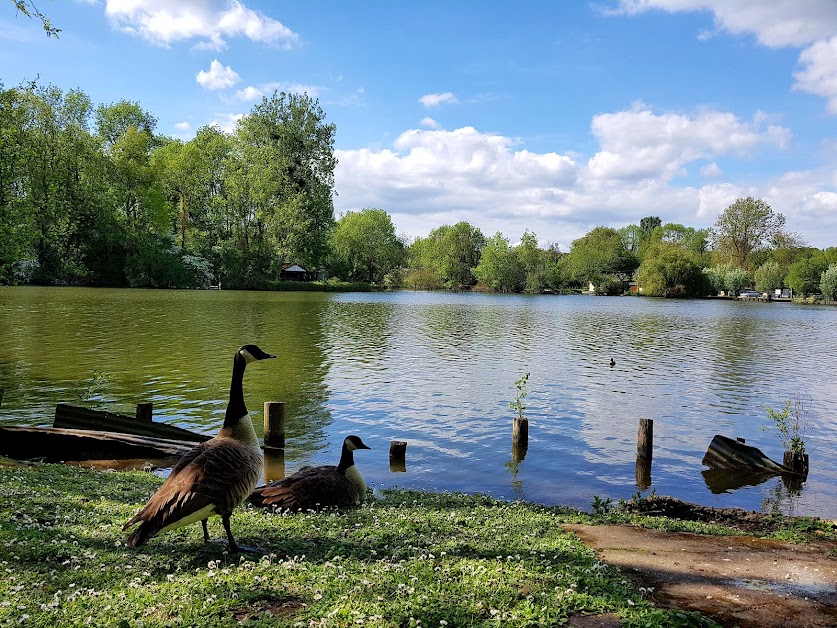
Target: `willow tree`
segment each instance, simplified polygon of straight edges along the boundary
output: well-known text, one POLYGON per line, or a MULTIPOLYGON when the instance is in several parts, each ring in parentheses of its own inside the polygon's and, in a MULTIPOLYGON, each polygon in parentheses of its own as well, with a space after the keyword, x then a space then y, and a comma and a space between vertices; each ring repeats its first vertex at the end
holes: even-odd
POLYGON ((742 268, 748 268, 751 254, 765 247, 781 232, 786 218, 780 213, 775 212, 764 200, 748 197, 738 199, 721 213, 716 222, 712 232, 713 246, 720 254, 742 268))

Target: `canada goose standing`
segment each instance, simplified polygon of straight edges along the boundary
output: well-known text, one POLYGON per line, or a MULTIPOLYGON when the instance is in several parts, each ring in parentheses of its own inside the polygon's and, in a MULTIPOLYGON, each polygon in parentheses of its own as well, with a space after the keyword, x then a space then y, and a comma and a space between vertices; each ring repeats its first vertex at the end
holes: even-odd
POLYGON ((291 511, 308 510, 331 506, 351 506, 361 503, 366 497, 366 482, 354 462, 353 452, 358 449, 370 449, 358 436, 350 435, 343 440, 340 462, 337 466, 306 466, 289 476, 253 490, 249 498, 253 505, 291 511))
POLYGON ((252 421, 245 406, 242 383, 246 365, 254 361, 277 357, 263 351, 255 345, 244 345, 235 352, 229 399, 223 426, 215 437, 194 447, 175 466, 166 481, 150 499, 145 507, 132 517, 124 526, 123 531, 140 522, 139 527, 127 538, 128 547, 138 547, 158 533, 201 521, 205 542, 209 541, 207 519, 214 514, 221 517, 231 552, 250 551, 236 543, 230 529, 230 517, 235 507, 242 503, 257 484, 263 468, 263 459, 252 421))

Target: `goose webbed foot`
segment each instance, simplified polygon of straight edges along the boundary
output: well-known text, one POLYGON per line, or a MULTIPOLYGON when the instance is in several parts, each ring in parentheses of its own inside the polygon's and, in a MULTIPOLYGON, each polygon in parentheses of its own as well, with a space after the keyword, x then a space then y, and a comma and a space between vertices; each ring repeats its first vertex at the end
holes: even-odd
POLYGON ((222 516, 222 522, 227 536, 229 553, 261 553, 265 552, 261 548, 248 546, 242 546, 237 544, 232 534, 230 527, 230 515, 222 516))

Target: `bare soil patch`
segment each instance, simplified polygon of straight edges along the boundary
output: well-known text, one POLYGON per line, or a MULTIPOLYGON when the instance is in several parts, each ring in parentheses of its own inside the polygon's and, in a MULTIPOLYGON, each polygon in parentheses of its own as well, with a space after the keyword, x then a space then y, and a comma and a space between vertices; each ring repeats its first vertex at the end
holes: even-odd
MULTIPOLYGON (((639 586, 653 589, 650 597, 660 606, 699 611, 713 618, 723 626, 746 628, 784 627, 823 628, 837 626, 837 542, 818 541, 800 545, 749 536, 714 536, 669 532, 622 525, 614 526, 567 525, 584 543, 598 551, 605 562, 618 567, 639 586)), ((659 514, 683 519, 711 521, 726 524, 743 530, 758 532, 776 525, 776 518, 735 509, 704 508, 669 498, 656 498, 659 514)))

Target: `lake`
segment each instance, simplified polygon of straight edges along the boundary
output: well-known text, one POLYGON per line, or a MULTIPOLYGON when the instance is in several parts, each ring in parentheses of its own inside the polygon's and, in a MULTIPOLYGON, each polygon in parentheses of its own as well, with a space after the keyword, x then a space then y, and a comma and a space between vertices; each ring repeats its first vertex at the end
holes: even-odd
POLYGON ((240 344, 254 343, 280 358, 251 365, 245 377, 245 399, 260 433, 263 401, 286 401, 286 469, 289 474, 304 464, 336 464, 344 435, 357 433, 373 450, 357 452, 356 459, 370 485, 488 493, 496 497, 569 505, 589 510, 594 496, 627 499, 637 492, 635 460, 638 419, 654 418, 654 451, 651 491, 702 504, 837 518, 837 308, 774 303, 581 296, 537 296, 402 292, 380 293, 308 293, 0 287, 0 388, 6 389, 0 413, 1 424, 51 425, 56 402, 96 404, 102 409, 133 414, 136 402, 154 401, 154 419, 213 434, 224 418, 233 353, 240 344), (807 400, 810 475, 800 491, 788 487, 777 477, 753 486, 732 487, 705 479, 701 461, 714 434, 742 437, 774 459, 783 459, 777 435, 761 428, 770 425, 764 405, 778 409, 795 394, 807 400), (513 462, 511 438, 515 381, 530 371, 525 400, 530 445, 523 461, 513 462), (389 470, 389 442, 407 440, 406 472, 389 470))

